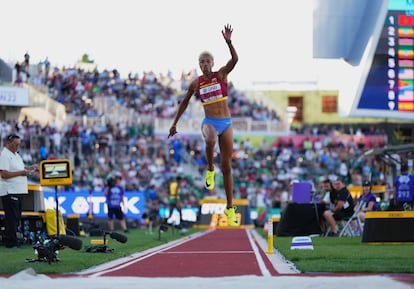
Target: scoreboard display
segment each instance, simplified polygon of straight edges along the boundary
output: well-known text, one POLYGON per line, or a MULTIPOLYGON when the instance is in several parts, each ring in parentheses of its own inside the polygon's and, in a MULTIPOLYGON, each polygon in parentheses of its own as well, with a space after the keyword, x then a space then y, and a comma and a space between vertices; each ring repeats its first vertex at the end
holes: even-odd
POLYGON ((370 70, 368 75, 357 106, 357 110, 378 110, 382 117, 414 118, 414 20, 414 0, 390 0, 387 15, 381 33, 370 70))

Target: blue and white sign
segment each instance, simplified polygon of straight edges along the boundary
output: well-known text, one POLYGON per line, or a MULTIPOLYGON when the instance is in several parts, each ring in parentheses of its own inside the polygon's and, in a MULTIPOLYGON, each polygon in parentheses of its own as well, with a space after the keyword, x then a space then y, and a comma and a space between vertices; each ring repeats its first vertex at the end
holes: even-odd
MULTIPOLYGON (((78 214, 82 217, 87 217, 91 212, 93 217, 100 218, 107 218, 107 212, 106 200, 103 191, 95 191, 91 192, 85 191, 79 191, 75 192, 71 191, 60 191, 58 194, 58 198, 59 208, 63 216, 74 214, 78 214)), ((140 219, 145 210, 145 196, 144 192, 136 191, 125 191, 124 201, 125 207, 123 207, 123 212, 127 218, 140 219)), ((44 191, 45 205, 46 209, 55 209, 56 207, 55 192, 48 191, 44 191)))

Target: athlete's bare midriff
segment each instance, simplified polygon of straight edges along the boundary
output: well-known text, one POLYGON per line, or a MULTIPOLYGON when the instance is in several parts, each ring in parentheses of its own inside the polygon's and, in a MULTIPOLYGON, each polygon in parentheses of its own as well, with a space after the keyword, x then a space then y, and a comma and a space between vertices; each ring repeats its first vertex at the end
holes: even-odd
POLYGON ((207 104, 203 106, 205 114, 205 117, 214 118, 226 118, 231 117, 231 115, 228 107, 228 103, 227 99, 222 101, 216 102, 215 103, 207 104))

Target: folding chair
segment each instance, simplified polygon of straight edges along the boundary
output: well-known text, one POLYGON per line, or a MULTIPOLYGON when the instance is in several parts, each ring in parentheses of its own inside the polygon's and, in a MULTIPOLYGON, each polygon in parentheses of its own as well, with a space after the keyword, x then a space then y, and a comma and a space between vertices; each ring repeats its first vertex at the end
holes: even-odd
POLYGON ((358 236, 360 231, 361 233, 363 229, 363 224, 359 216, 359 214, 362 209, 365 205, 365 202, 360 202, 358 207, 357 208, 354 212, 352 216, 348 218, 343 220, 342 222, 346 222, 345 223, 340 231, 339 236, 339 237, 350 236, 358 236), (352 221, 356 221, 357 225, 357 229, 352 227, 352 221))

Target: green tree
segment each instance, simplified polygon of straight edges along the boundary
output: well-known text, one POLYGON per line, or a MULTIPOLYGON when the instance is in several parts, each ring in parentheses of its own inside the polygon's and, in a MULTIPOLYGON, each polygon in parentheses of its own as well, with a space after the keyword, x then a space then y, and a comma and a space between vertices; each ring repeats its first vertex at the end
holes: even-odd
POLYGON ((82 55, 81 62, 84 63, 95 63, 93 62, 95 61, 90 59, 88 53, 87 55, 86 53, 82 55))

